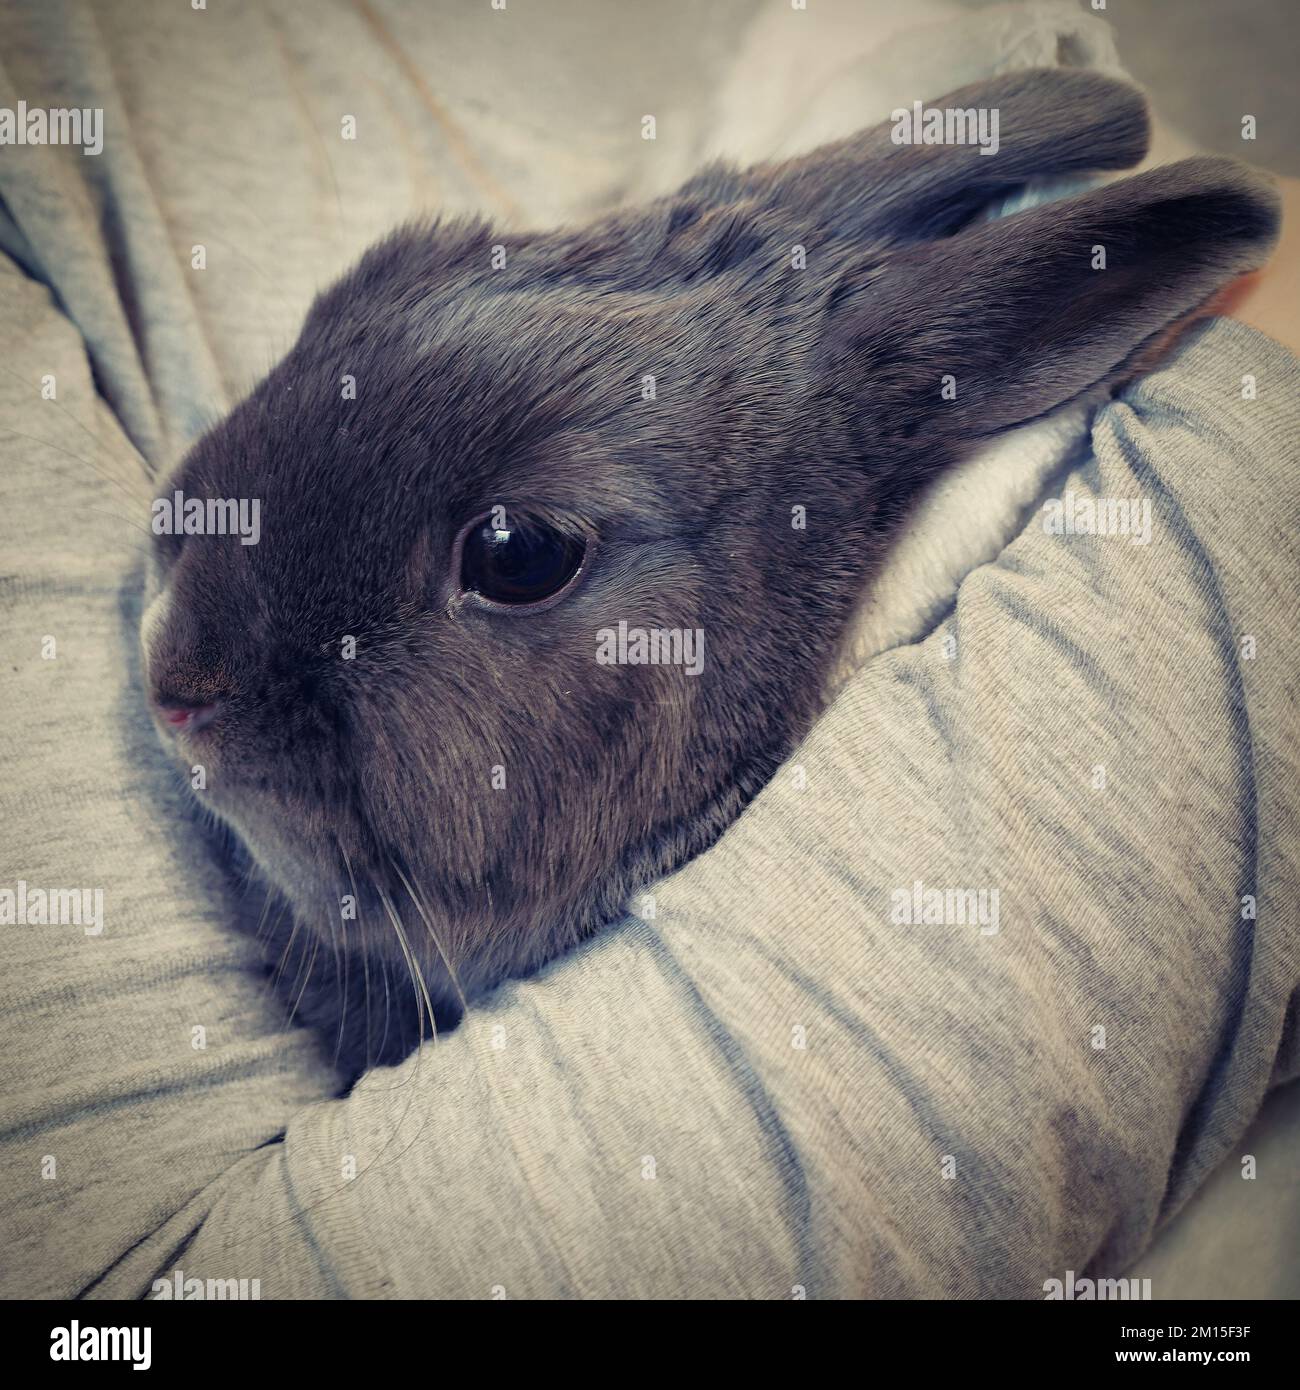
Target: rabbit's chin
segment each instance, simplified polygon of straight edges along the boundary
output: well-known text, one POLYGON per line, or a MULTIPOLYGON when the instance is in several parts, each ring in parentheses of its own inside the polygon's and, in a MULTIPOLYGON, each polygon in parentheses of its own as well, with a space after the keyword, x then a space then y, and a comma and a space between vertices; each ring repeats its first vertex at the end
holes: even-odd
POLYGON ((468 1002, 504 977, 533 969, 567 943, 570 933, 552 929, 529 912, 508 913, 487 888, 472 902, 460 902, 453 916, 423 868, 382 852, 373 858, 339 852, 336 839, 317 851, 303 838, 286 831, 277 813, 242 804, 227 809, 204 796, 204 802, 227 835, 231 865, 241 878, 269 889, 270 901, 254 893, 264 950, 292 974, 298 969, 284 960, 327 954, 336 961, 344 955, 410 985, 413 1000, 428 998, 442 1022, 451 1022, 468 1002))
POLYGON ((274 817, 262 817, 244 808, 225 805, 220 797, 200 791, 195 794, 204 810, 210 813, 227 836, 231 859, 245 875, 254 878, 271 891, 305 928, 319 925, 328 930, 328 924, 343 919, 345 886, 341 874, 285 835, 274 823, 274 817))
POLYGON ((472 960, 462 961, 454 975, 448 966, 443 943, 448 940, 447 923, 439 921, 428 901, 400 877, 381 883, 364 869, 352 872, 322 858, 318 861, 276 829, 250 829, 243 816, 217 813, 221 826, 228 833, 230 857, 245 880, 267 889, 266 898, 256 895, 263 947, 274 957, 296 938, 296 956, 310 956, 323 949, 334 956, 341 952, 410 977, 413 985, 428 996, 441 1015, 460 1011, 465 981, 477 982, 478 973, 472 960))

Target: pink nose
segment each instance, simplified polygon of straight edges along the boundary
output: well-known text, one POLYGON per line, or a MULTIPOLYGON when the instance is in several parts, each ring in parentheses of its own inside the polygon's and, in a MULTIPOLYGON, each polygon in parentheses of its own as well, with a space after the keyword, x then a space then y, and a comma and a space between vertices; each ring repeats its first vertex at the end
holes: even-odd
POLYGON ((157 707, 160 720, 171 731, 177 733, 192 733, 210 724, 218 713, 218 705, 214 703, 198 705, 179 705, 168 703, 157 707))

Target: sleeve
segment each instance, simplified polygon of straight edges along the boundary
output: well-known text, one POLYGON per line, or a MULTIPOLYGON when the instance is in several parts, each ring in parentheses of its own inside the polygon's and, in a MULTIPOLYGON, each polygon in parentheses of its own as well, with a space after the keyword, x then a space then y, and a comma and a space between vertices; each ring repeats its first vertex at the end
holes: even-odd
POLYGON ((0 553, 4 558, 0 589, 0 929, 6 950, 0 1030, 4 1065, 0 1131, 0 1220, 6 1251, 0 1287, 9 1298, 92 1292, 136 1241, 218 1179, 238 1156, 280 1135, 289 1112, 336 1090, 336 1080, 306 1031, 286 1029, 266 993, 256 945, 230 931, 231 893, 202 849, 174 778, 164 771, 140 708, 134 629, 138 619, 139 557, 149 518, 145 464, 100 396, 79 332, 54 305, 51 294, 0 256, 0 553))

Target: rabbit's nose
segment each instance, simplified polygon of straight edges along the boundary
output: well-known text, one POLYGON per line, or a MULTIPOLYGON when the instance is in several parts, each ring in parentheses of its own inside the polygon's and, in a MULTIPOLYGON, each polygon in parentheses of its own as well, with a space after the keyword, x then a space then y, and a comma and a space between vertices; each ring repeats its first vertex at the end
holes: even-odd
POLYGON ((169 732, 176 734, 193 733, 211 724, 220 712, 222 701, 218 699, 202 703, 193 703, 170 699, 159 699, 154 702, 155 713, 161 725, 169 732))

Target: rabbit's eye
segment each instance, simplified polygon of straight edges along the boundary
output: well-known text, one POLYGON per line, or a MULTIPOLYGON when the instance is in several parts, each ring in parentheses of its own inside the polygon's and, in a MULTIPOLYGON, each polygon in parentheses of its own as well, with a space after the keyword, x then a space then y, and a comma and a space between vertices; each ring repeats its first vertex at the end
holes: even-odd
POLYGON ((537 522, 513 524, 506 529, 481 520, 466 530, 461 550, 460 586, 494 604, 513 607, 534 605, 559 596, 579 577, 587 551, 585 539, 537 522))

